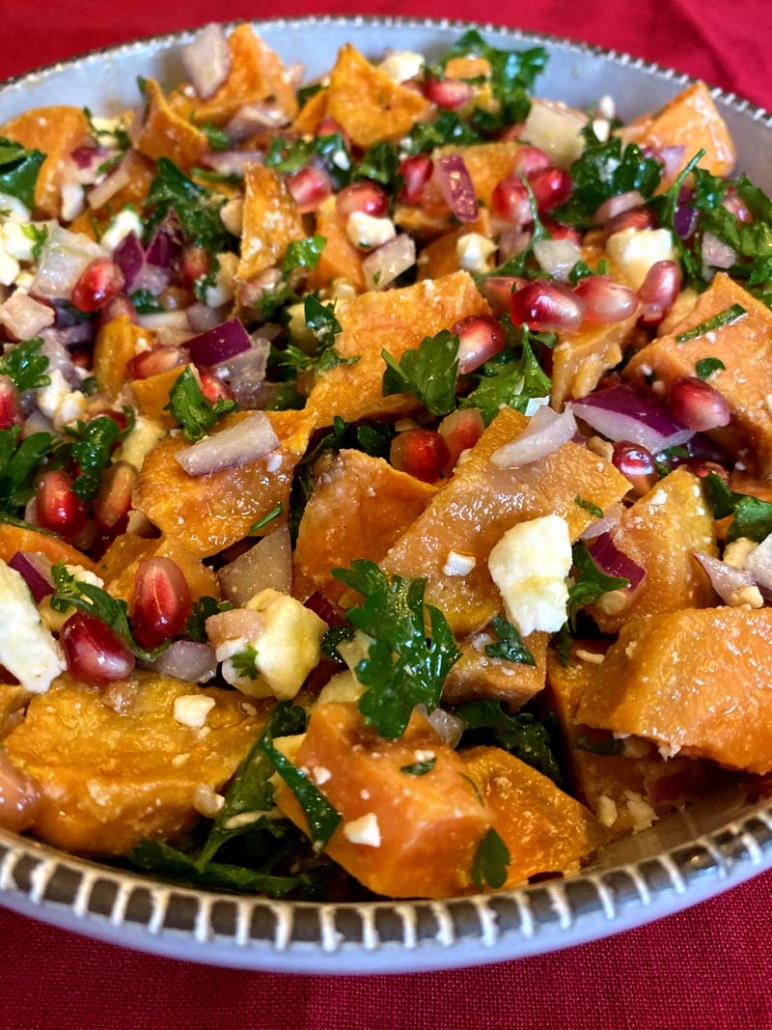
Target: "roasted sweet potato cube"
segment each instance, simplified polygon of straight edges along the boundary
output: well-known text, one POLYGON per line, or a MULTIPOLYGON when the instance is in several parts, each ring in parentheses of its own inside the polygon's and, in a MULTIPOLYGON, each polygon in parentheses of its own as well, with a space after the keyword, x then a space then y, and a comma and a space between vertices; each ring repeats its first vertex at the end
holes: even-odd
POLYGON ((640 117, 623 128, 621 134, 624 141, 637 143, 643 147, 659 148, 684 147, 683 159, 663 179, 662 188, 668 186, 701 148, 706 152, 699 164, 716 176, 727 176, 735 165, 736 151, 727 127, 717 110, 706 85, 699 81, 691 85, 674 97, 661 110, 640 117))
POLYGON ((138 342, 149 340, 147 331, 133 324, 127 315, 121 315, 112 319, 99 329, 94 347, 92 370, 100 390, 105 391, 112 401, 117 398, 123 386, 128 363, 136 355, 138 342))
POLYGON ((544 459, 516 469, 500 469, 490 462, 491 453, 520 434, 528 423, 526 417, 506 407, 500 412, 447 484, 394 546, 381 564, 386 571, 408 577, 423 576, 427 578, 426 599, 444 612, 456 635, 467 635, 484 628, 501 609, 503 600, 488 571, 489 552, 513 525, 554 513, 566 520, 572 540, 576 540, 593 521, 593 516, 575 502, 578 495, 605 510, 620 500, 629 489, 629 482, 610 464, 572 441, 544 459), (445 569, 450 550, 474 557, 474 568, 465 576, 449 574, 445 569))
POLYGON ((293 131, 301 135, 313 135, 320 121, 325 117, 327 110, 327 88, 322 88, 308 99, 299 111, 292 125, 293 131))
POLYGON ((643 737, 657 744, 665 753, 707 758, 729 768, 763 774, 772 771, 772 691, 769 684, 769 670, 772 659, 772 609, 749 610, 723 607, 708 609, 690 609, 636 620, 623 626, 618 641, 611 647, 578 708, 576 718, 590 726, 643 737))
POLYGON ((490 632, 482 632, 464 640, 458 641, 461 657, 451 670, 443 686, 443 701, 452 704, 468 701, 498 699, 506 702, 510 709, 519 708, 544 688, 546 675, 546 657, 549 634, 541 632, 532 633, 523 640, 536 662, 535 666, 487 656, 484 648, 496 639, 490 632))
POLYGON ((258 164, 248 164, 245 170, 245 188, 241 254, 236 276, 242 281, 246 281, 280 262, 289 243, 305 238, 301 216, 282 176, 270 169, 258 164))
POLYGON ((772 477, 772 413, 766 400, 772 393, 772 311, 724 273, 718 273, 689 315, 667 335, 659 338, 637 352, 625 368, 625 375, 640 382, 654 378, 664 384, 666 391, 677 377, 695 375, 696 362, 709 357, 720 359, 725 367, 712 373, 708 382, 727 399, 731 415, 731 424, 708 433, 748 466, 766 478, 772 477), (735 320, 685 342, 678 342, 678 336, 725 312, 737 303, 746 313, 735 320))
POLYGON ((604 372, 617 366, 622 359, 624 345, 635 330, 637 315, 623 321, 606 325, 595 325, 586 323, 577 331, 561 333, 559 342, 552 352, 552 380, 551 403, 556 410, 561 410, 566 400, 583 398, 595 389, 604 372))
POLYGON ((354 559, 366 558, 379 563, 394 542, 420 514, 437 491, 435 487, 397 470, 385 461, 355 450, 343 450, 318 480, 301 519, 294 556, 293 593, 303 599, 316 591, 338 601, 349 589, 331 575, 331 570, 338 567, 348 567, 354 559))
POLYGON ((128 855, 142 838, 169 839, 190 828, 198 817, 194 804, 197 788, 204 786, 218 791, 227 783, 261 731, 270 707, 255 701, 245 706, 241 694, 214 688, 204 690, 183 681, 139 671, 129 681, 113 683, 105 692, 77 683, 64 674, 45 696, 41 695, 31 701, 24 721, 3 741, 12 763, 35 778, 42 794, 42 806, 32 831, 38 838, 66 850, 100 856, 128 855), (175 718, 175 699, 192 696, 213 702, 201 728, 194 728, 175 718))
MULTIPOLYGON (((396 897, 447 898, 468 889, 471 883, 470 874, 478 845, 493 823, 492 809, 482 801, 457 753, 444 744, 424 717, 415 712, 402 738, 387 741, 365 724, 354 703, 332 702, 316 706, 312 713, 305 736, 293 760, 309 775, 343 818, 324 850, 345 870, 375 893, 396 897), (405 769, 420 763, 432 765, 422 774, 405 769)), ((279 785, 275 797, 281 810, 307 834, 308 826, 296 798, 283 783, 279 785)))
POLYGON ((315 291, 328 287, 333 279, 344 278, 359 292, 364 292, 366 283, 362 267, 363 253, 351 243, 341 222, 336 216, 319 211, 316 216, 315 234, 323 237, 326 241, 316 268, 309 274, 306 284, 308 291, 315 291))
POLYGON ((35 186, 35 208, 40 215, 50 218, 59 217, 61 207, 61 187, 65 170, 64 162, 75 149, 89 139, 88 123, 82 109, 72 106, 59 105, 28 110, 0 127, 0 137, 4 137, 20 144, 27 149, 36 149, 46 155, 46 159, 41 166, 35 186))
POLYGON ((136 570, 141 562, 154 557, 168 557, 175 561, 182 571, 188 584, 193 602, 203 596, 220 597, 221 592, 217 575, 199 560, 190 555, 183 541, 166 538, 143 538, 126 533, 116 538, 96 565, 97 574, 104 580, 106 590, 114 597, 123 599, 133 609, 136 570))
POLYGON ((200 165, 202 157, 209 147, 206 135, 192 124, 189 119, 172 110, 158 82, 153 79, 145 79, 143 88, 146 104, 144 118, 136 143, 136 150, 153 161, 165 156, 185 172, 189 171, 192 167, 200 165))
POLYGON ((619 524, 610 532, 615 544, 621 551, 644 569, 647 575, 633 591, 618 591, 605 595, 589 610, 604 633, 616 633, 625 622, 645 616, 691 607, 700 608, 714 605, 717 599, 708 577, 693 556, 694 551, 703 551, 712 556, 717 554, 713 517, 706 502, 699 478, 683 465, 664 478, 650 491, 622 513, 619 524))
POLYGON ((483 210, 476 222, 463 225, 456 229, 444 234, 424 248, 418 259, 419 279, 435 279, 461 270, 458 250, 459 240, 467 234, 474 233, 489 238, 491 234, 490 219, 487 211, 483 210))
POLYGON ((407 350, 417 348, 425 337, 434 335, 468 315, 490 313, 490 308, 467 272, 458 272, 434 281, 419 282, 413 286, 381 292, 370 292, 336 306, 336 316, 343 330, 335 339, 335 348, 342 358, 359 357, 355 365, 340 365, 317 377, 307 403, 307 410, 313 413, 319 426, 332 424, 333 416, 338 415, 348 421, 366 418, 409 414, 420 405, 412 394, 398 394, 382 397, 382 379, 386 366, 380 353, 385 349, 398 360, 407 350))
POLYGON ((170 393, 177 380, 187 368, 194 368, 192 365, 179 365, 160 373, 141 379, 131 380, 131 386, 136 402, 136 407, 141 414, 168 429, 176 428, 178 424, 176 420, 166 408, 169 403, 170 393))
POLYGON ((42 532, 31 526, 18 526, 0 522, 0 559, 7 563, 18 550, 44 554, 53 563, 63 559, 66 564, 80 565, 92 572, 94 568, 92 560, 76 548, 53 535, 42 532))
MULTIPOLYGON (((267 514, 281 501, 285 512, 289 510, 289 493, 295 466, 305 452, 315 423, 305 412, 284 411, 267 413, 281 444, 279 451, 266 457, 234 467, 198 476, 188 476, 173 456, 186 444, 181 438, 168 438, 156 446, 146 458, 134 489, 134 505, 170 539, 182 539, 191 556, 195 558, 210 556, 244 537, 252 524, 267 514)), ((219 428, 225 429, 246 417, 246 413, 233 413, 220 423, 219 428)))
POLYGON ((458 752, 470 776, 478 786, 485 801, 495 812, 495 828, 509 850, 510 857, 504 889, 526 882, 530 876, 548 873, 573 872, 577 870, 579 862, 604 842, 606 835, 590 811, 555 785, 553 781, 505 750, 482 746, 458 752))
POLYGON ((399 139, 431 111, 431 104, 418 93, 393 82, 382 72, 375 67, 351 44, 345 44, 341 49, 331 74, 327 95, 327 114, 336 121, 358 146, 367 147, 382 141, 399 139))
POLYGON ((11 732, 23 716, 23 710, 31 695, 21 686, 17 684, 0 684, 0 743, 6 734, 11 732))

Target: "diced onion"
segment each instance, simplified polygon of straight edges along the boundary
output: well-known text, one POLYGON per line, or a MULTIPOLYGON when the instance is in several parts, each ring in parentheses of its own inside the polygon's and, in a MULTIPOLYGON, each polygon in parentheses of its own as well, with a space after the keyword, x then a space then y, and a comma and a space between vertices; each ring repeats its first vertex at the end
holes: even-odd
POLYGON ((232 318, 188 340, 186 345, 192 361, 199 366, 209 367, 231 359, 251 348, 251 340, 239 318, 232 318))
POLYGON ((448 711, 438 708, 428 715, 428 720, 443 741, 453 749, 457 746, 465 729, 466 725, 462 719, 448 711))
POLYGON ((595 430, 614 442, 625 440, 642 445, 654 454, 673 446, 684 444, 694 435, 694 431, 675 418, 667 405, 653 394, 642 390, 629 383, 599 391, 583 399, 571 402, 570 406, 575 414, 595 430))
POLYGON ((117 246, 113 254, 113 259, 124 275, 125 289, 128 294, 134 291, 136 281, 145 267, 145 254, 140 241, 136 233, 131 230, 121 241, 117 246))
POLYGON ((514 440, 497 449, 491 456, 490 460, 493 465, 502 468, 514 468, 535 462, 555 452, 574 437, 577 431, 576 422, 572 412, 568 408, 560 415, 546 405, 539 408, 521 434, 514 440))
POLYGON ((98 209, 106 204, 125 186, 130 182, 131 178, 125 161, 121 161, 111 174, 106 176, 104 180, 89 191, 87 195, 87 201, 92 210, 98 209))
POLYGON ((30 294, 46 299, 61 298, 69 298, 76 283, 87 266, 96 258, 105 257, 105 250, 83 234, 71 232, 58 225, 52 225, 41 251, 41 255, 36 275, 30 287, 30 294))
POLYGON ((213 678, 217 669, 217 662, 213 648, 207 644, 188 640, 176 640, 156 659, 145 666, 162 674, 192 683, 204 683, 213 678))
POLYGON ((196 476, 239 466, 266 456, 279 447, 279 441, 268 417, 264 412, 254 412, 236 424, 175 453, 174 457, 189 475, 196 476))
POLYGON ((646 574, 645 569, 631 559, 617 547, 610 533, 605 533, 599 536, 590 551, 593 560, 600 570, 610 576, 623 577, 630 581, 630 589, 634 589, 642 582, 646 574))
POLYGON ((289 595, 292 587, 292 551, 288 528, 283 526, 261 539, 250 549, 219 571, 219 579, 226 597, 236 605, 243 605, 263 589, 271 588, 289 595))
POLYGON ((414 265, 416 260, 416 250, 414 240, 406 233, 401 233, 376 249, 363 260, 362 267, 368 290, 376 290, 383 289, 390 284, 403 272, 414 265))
POLYGON ((213 96, 226 80, 229 74, 231 65, 231 53, 222 25, 213 23, 206 26, 198 32, 192 42, 182 50, 182 60, 185 71, 200 99, 208 99, 213 96))
POLYGON ((39 335, 39 333, 53 325, 55 320, 55 313, 52 307, 37 301, 22 290, 16 290, 6 302, 0 306, 0 324, 4 325, 13 338, 20 340, 29 340, 39 335))
POLYGON ((768 535, 747 557, 745 563, 747 571, 753 576, 756 583, 766 591, 772 591, 772 535, 768 535))
POLYGON ((8 561, 8 565, 20 574, 25 581, 36 604, 40 603, 44 598, 54 592, 54 588, 51 573, 51 561, 42 554, 34 552, 17 551, 8 561))
POLYGON ((457 219, 462 222, 475 222, 479 215, 474 187, 464 160, 459 154, 449 154, 441 157, 435 162, 433 177, 442 196, 457 219))
POLYGON ((757 585, 753 575, 750 571, 737 568, 703 552, 694 552, 694 557, 702 567, 709 578, 712 586, 724 603, 731 604, 733 599, 739 591, 746 587, 751 587, 757 585))
POLYGON ((246 139, 265 128, 281 128, 290 123, 285 111, 274 98, 274 100, 264 100, 244 105, 233 117, 225 127, 225 132, 230 139, 238 141, 246 139))
POLYGON ((582 259, 582 253, 579 247, 569 239, 549 239, 536 242, 533 247, 534 254, 541 268, 559 281, 567 283, 569 271, 582 259))

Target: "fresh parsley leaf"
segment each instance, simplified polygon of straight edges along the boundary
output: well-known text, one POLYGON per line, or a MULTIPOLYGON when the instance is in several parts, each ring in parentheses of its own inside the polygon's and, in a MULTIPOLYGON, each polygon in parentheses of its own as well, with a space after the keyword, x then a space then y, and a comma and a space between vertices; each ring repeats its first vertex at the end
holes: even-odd
POLYGON ((392 424, 373 419, 363 423, 356 428, 356 441, 359 449, 371 456, 386 458, 389 453, 391 442, 395 434, 392 424))
POLYGON ((304 313, 306 326, 314 335, 322 348, 328 348, 333 346, 336 335, 343 330, 335 315, 334 304, 325 304, 312 294, 306 297, 304 301, 304 313))
POLYGON ((301 87, 297 92, 297 99, 299 107, 302 108, 310 99, 324 88, 320 83, 315 83, 301 87))
POLYGON ((368 724, 374 726, 382 736, 392 739, 400 737, 406 728, 415 705, 424 704, 430 712, 438 707, 444 680, 461 654, 443 613, 434 606, 424 604, 425 579, 408 580, 398 576, 389 578, 371 561, 362 559, 352 562, 351 569, 335 569, 332 574, 340 581, 363 595, 363 604, 348 610, 350 623, 373 638, 368 657, 359 662, 355 670, 358 679, 367 688, 359 701, 359 709, 368 724), (425 621, 427 615, 430 627, 428 640, 425 621))
POLYGON ((507 878, 507 868, 511 860, 510 854, 504 842, 495 829, 491 828, 482 839, 477 849, 470 875, 474 883, 480 891, 484 891, 487 886, 493 889, 498 889, 504 886, 507 878))
POLYGON ((624 741, 610 736, 608 738, 600 740, 594 740, 585 734, 580 734, 575 739, 573 745, 575 749, 583 750, 597 754, 606 755, 622 754, 624 751, 624 741))
POLYGON ((36 482, 41 465, 51 451, 55 439, 51 434, 43 432, 31 434, 20 442, 21 426, 15 426, 0 432, 0 511, 8 515, 13 515, 28 502, 35 492, 36 482))
POLYGON ((50 383, 50 377, 45 374, 49 364, 49 359, 40 353, 43 343, 42 338, 36 337, 31 340, 19 343, 0 356, 0 375, 7 375, 13 380, 16 387, 20 392, 45 386, 50 383))
POLYGON ((498 639, 496 643, 486 645, 485 654, 489 657, 498 658, 517 663, 532 666, 536 665, 535 659, 524 643, 517 629, 502 616, 495 616, 492 623, 492 630, 498 639))
POLYGON ((203 247, 211 254, 217 254, 226 249, 229 235, 219 214, 226 200, 224 196, 212 192, 191 180, 169 158, 161 157, 156 164, 157 175, 151 184, 145 207, 151 214, 148 230, 150 234, 169 211, 173 209, 178 218, 186 240, 203 247))
POLYGON ((745 316, 747 312, 738 302, 689 330, 676 335, 676 343, 684 343, 696 339, 722 326, 730 324, 745 316))
POLYGON ((161 312, 165 310, 158 298, 146 289, 133 291, 129 298, 133 304, 138 314, 153 314, 161 312))
POLYGON ((39 262, 43 247, 48 237, 48 228, 45 224, 39 225, 32 223, 21 223, 21 229, 24 235, 33 243, 32 250, 32 257, 35 262, 39 262))
POLYGON ((204 643, 209 642, 205 626, 206 620, 211 616, 232 609, 233 605, 228 601, 218 602, 214 597, 203 595, 197 600, 193 602, 191 614, 188 618, 186 624, 186 635, 195 642, 204 643))
POLYGON ((733 515, 733 520, 729 527, 726 539, 729 544, 742 536, 761 543, 772 531, 772 504, 755 497, 732 491, 720 476, 711 473, 703 479, 703 485, 715 518, 720 519, 733 515))
POLYGON ((603 510, 596 504, 583 498, 577 494, 574 500, 576 505, 596 517, 601 519, 603 516, 603 510))
POLYGON ((289 175, 313 163, 318 163, 323 167, 330 179, 335 193, 350 183, 351 176, 352 158, 344 138, 339 132, 327 135, 314 137, 308 140, 302 138, 291 140, 280 137, 274 140, 265 157, 266 166, 289 175))
POLYGON ((15 197, 31 209, 35 207, 35 187, 40 169, 47 156, 37 150, 26 150, 23 146, 4 137, 0 137, 0 192, 15 197))
POLYGON ((169 395, 169 402, 165 407, 181 425, 184 439, 191 444, 203 438, 223 416, 236 409, 236 401, 219 398, 215 404, 211 405, 204 396, 192 369, 188 366, 183 371, 172 386, 169 395))
POLYGON ((586 263, 582 259, 573 266, 569 272, 569 283, 572 287, 576 286, 581 279, 594 276, 598 273, 586 263))
POLYGON ((247 645, 245 648, 231 656, 230 660, 236 672, 239 676, 246 677, 253 680, 257 680, 259 673, 256 664, 258 655, 257 651, 253 645, 247 645))
POLYGON ((433 415, 442 416, 450 414, 456 407, 456 396, 455 392, 458 369, 458 337, 453 335, 447 330, 442 330, 433 337, 426 337, 416 349, 407 350, 398 361, 385 348, 380 352, 387 366, 382 378, 382 395, 386 397, 398 393, 413 393, 433 415))
POLYGON ((675 218, 681 203, 681 192, 686 179, 693 173, 698 174, 697 165, 705 155, 705 151, 701 149, 690 160, 667 190, 650 198, 646 204, 655 214, 659 227, 670 230, 684 269, 688 283, 704 288, 704 283, 701 278, 702 262, 693 252, 688 243, 681 239, 675 227, 675 218))
POLYGON ((595 213, 600 205, 609 198, 634 190, 638 192, 646 199, 653 195, 662 178, 662 166, 656 159, 644 157, 637 144, 631 143, 623 147, 620 137, 613 137, 606 142, 599 141, 593 134, 593 139, 588 143, 580 157, 572 164, 569 170, 573 184, 573 189, 570 198, 555 211, 554 217, 562 223, 584 228, 592 225, 595 213))
POLYGON ((331 626, 323 636, 320 645, 321 652, 326 657, 341 664, 345 663, 338 649, 340 643, 353 639, 355 631, 353 626, 331 626))
POLYGON ((696 376, 702 380, 707 380, 715 371, 725 370, 726 367, 722 360, 714 357, 707 357, 698 361, 695 366, 696 376))
POLYGON ((671 472, 681 461, 681 459, 687 459, 690 455, 688 449, 679 445, 675 445, 660 452, 655 457, 655 466, 658 478, 663 478, 671 472))
POLYGON ((317 339, 317 352, 313 356, 293 345, 287 346, 281 355, 281 364, 299 370, 311 369, 320 373, 326 372, 339 365, 354 365, 360 360, 359 356, 343 358, 334 346, 335 336, 343 330, 334 313, 334 304, 324 304, 315 295, 311 294, 304 298, 304 309, 305 325, 317 339))
POLYGON ((481 133, 472 127, 454 111, 441 111, 433 121, 418 122, 400 143, 400 151, 408 155, 430 152, 437 148, 451 144, 464 146, 479 142, 484 138, 481 133))
POLYGON ((576 571, 575 582, 569 587, 568 620, 571 631, 575 629, 577 611, 581 608, 595 603, 604 593, 629 587, 631 582, 626 578, 609 576, 596 565, 588 548, 583 543, 575 543, 572 548, 573 564, 576 571))
POLYGON ((301 268, 311 271, 317 266, 326 242, 325 236, 314 236, 298 241, 291 241, 287 247, 282 265, 282 274, 287 277, 291 272, 301 268))
POLYGON ((131 139, 127 130, 123 124, 119 123, 109 129, 98 129, 94 123, 93 115, 91 111, 88 107, 84 107, 83 112, 86 118, 89 130, 94 139, 101 143, 113 146, 117 146, 122 153, 131 148, 131 139))
POLYGON ((260 535, 263 529, 282 515, 284 510, 283 502, 280 501, 264 516, 253 524, 248 531, 249 535, 260 535))
POLYGON ((471 701, 455 709, 454 714, 463 720, 467 731, 489 731, 499 745, 559 784, 563 781, 560 769, 552 751, 550 734, 545 724, 529 712, 519 712, 510 717, 504 710, 500 701, 471 701))
POLYGON ((73 491, 82 500, 93 500, 97 495, 103 474, 110 465, 113 449, 133 428, 135 420, 134 410, 128 406, 123 409, 127 417, 127 427, 122 431, 115 420, 107 416, 98 416, 87 422, 79 420, 76 427, 68 427, 63 431, 74 442, 65 445, 68 449, 69 456, 78 464, 79 472, 72 484, 73 491))
POLYGON ((417 762, 400 767, 400 772, 408 775, 419 776, 425 775, 432 771, 436 764, 436 757, 423 761, 417 762))
POLYGON ((396 147, 391 143, 384 141, 375 144, 367 148, 361 159, 354 166, 352 172, 352 181, 367 179, 377 182, 383 185, 391 197, 396 197, 402 187, 403 179, 399 172, 400 158, 396 147))
POLYGON ((231 141, 226 132, 208 119, 199 123, 195 121, 195 117, 192 112, 190 118, 191 123, 201 132, 205 135, 209 146, 212 151, 224 151, 229 149, 232 145, 231 141))
POLYGON ((474 407, 479 408, 486 426, 491 423, 502 407, 510 407, 524 414, 531 399, 550 396, 551 381, 539 364, 531 345, 531 339, 548 345, 545 334, 532 334, 524 327, 517 329, 505 318, 502 322, 512 347, 487 363, 479 370, 477 387, 461 402, 461 408, 474 407))

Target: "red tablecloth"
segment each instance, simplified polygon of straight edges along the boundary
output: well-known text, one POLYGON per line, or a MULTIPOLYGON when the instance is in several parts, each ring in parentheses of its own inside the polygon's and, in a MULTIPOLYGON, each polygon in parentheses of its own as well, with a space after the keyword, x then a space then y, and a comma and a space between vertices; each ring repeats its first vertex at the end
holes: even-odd
MULTIPOLYGON (((643 929, 553 955, 465 971, 363 979, 284 976, 210 969, 134 953, 82 939, 0 910, 0 1030, 150 1029, 317 1030, 388 1027, 392 1030, 494 1028, 540 1030, 620 1028, 742 1030, 772 1029, 772 874, 767 874, 717 899, 643 929)), ((696 75, 772 109, 772 80, 767 71, 772 44, 772 11, 767 0, 588 0, 521 0, 517 5, 464 4, 457 0, 285 0, 269 8, 234 0, 215 5, 198 0, 138 0, 120 4, 102 0, 2 0, 0 7, 0 78, 91 48, 213 20, 318 13, 368 13, 501 21, 628 51, 696 75)))

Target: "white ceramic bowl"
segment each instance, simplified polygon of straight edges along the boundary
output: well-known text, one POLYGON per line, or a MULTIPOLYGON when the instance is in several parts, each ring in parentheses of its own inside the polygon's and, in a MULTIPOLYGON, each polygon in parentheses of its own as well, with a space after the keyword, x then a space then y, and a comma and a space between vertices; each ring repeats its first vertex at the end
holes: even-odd
MULTIPOLYGON (((630 928, 682 909, 772 867, 772 800, 750 802, 739 788, 659 821, 649 830, 609 846, 583 875, 489 895, 439 902, 312 903, 279 901, 182 888, 65 854, 0 830, 0 904, 79 933, 162 954, 220 965, 279 971, 343 973, 427 970, 499 961, 561 948, 630 928)), ((170 84, 182 80, 180 51, 192 32, 133 42, 34 71, 0 86, 0 123, 30 107, 56 103, 86 105, 98 113, 116 112, 137 103, 136 76, 152 76, 170 84)), ((513 49, 542 43, 551 59, 537 86, 539 95, 567 101, 581 109, 608 92, 624 120, 657 107, 691 81, 686 76, 631 57, 557 39, 488 26, 476 26, 498 46, 513 49)), ((349 40, 369 56, 380 56, 386 46, 438 57, 469 25, 460 23, 328 17, 254 23, 263 38, 287 60, 304 62, 309 78, 329 70, 338 47, 349 40)), ((714 89, 713 95, 739 149, 739 167, 767 191, 772 191, 772 117, 745 101, 714 89)))

